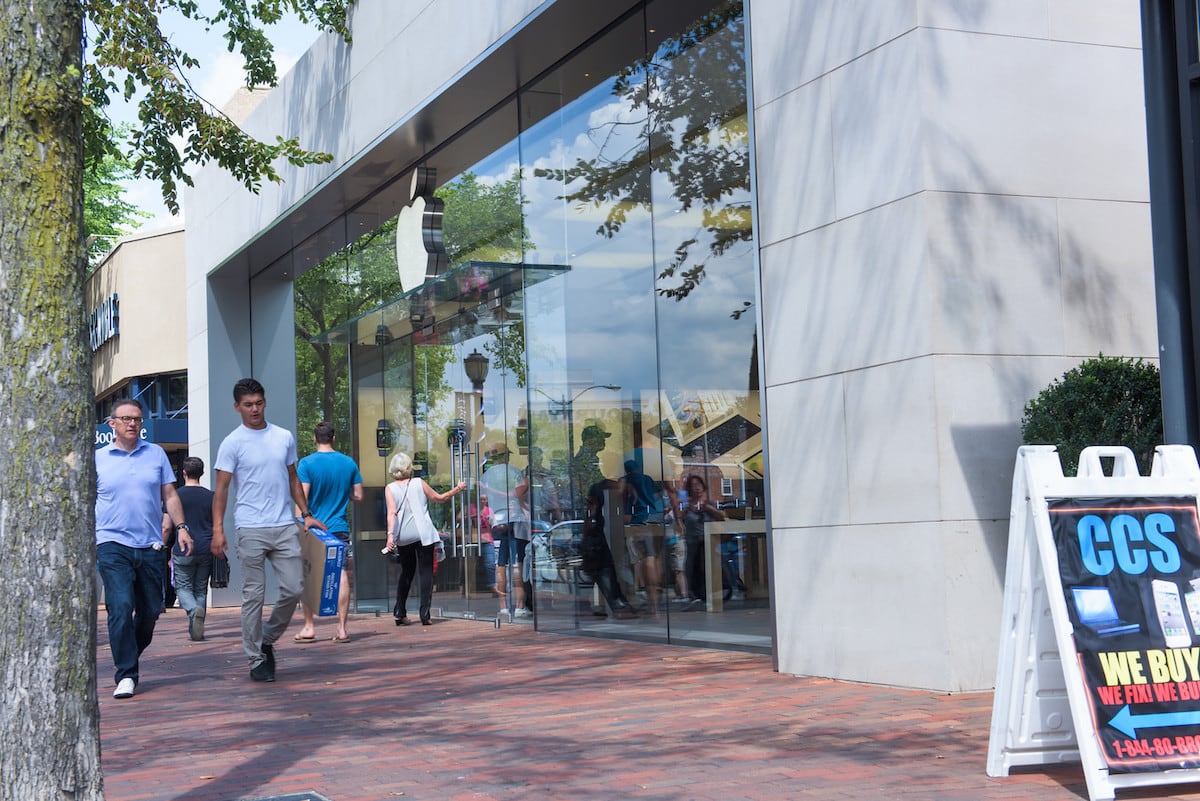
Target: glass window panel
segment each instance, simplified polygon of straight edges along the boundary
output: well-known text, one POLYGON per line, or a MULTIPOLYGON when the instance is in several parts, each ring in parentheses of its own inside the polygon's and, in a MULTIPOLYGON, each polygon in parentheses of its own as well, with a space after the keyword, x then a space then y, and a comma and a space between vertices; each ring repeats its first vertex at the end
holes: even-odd
MULTIPOLYGON (((654 2, 634 12, 480 122, 432 150, 421 166, 436 171, 436 195, 443 205, 441 232, 456 289, 428 311, 399 298, 397 237, 403 235, 409 176, 390 177, 375 197, 341 221, 348 246, 324 249, 320 264, 297 280, 297 320, 315 333, 366 319, 369 327, 345 338, 327 337, 327 358, 309 342, 297 343, 298 376, 325 371, 320 380, 299 388, 301 415, 323 414, 331 402, 347 424, 368 486, 356 535, 372 542, 381 535, 386 460, 398 449, 412 454, 432 485, 445 490, 460 475, 477 478, 494 443, 508 449, 507 464, 529 478, 528 514, 532 531, 526 575, 537 593, 540 628, 592 627, 594 611, 621 612, 604 595, 644 609, 639 636, 651 639, 689 639, 667 601, 707 590, 707 611, 733 611, 766 603, 765 526, 752 518, 761 508, 762 475, 742 12, 740 3, 721 2, 699 20, 682 3, 654 2), (688 549, 674 520, 681 481, 691 475, 701 476, 734 523, 704 539, 712 558, 690 591, 684 579, 688 549), (599 518, 611 572, 581 570, 580 543, 589 523, 599 518), (487 359, 488 375, 478 387, 467 377, 464 362, 475 353, 487 359), (385 329, 371 342, 376 313, 385 329)), ((468 505, 432 509, 451 546, 436 580, 445 611, 493 616, 500 603, 487 589, 504 575, 487 561, 479 494, 467 494, 468 505)), ((394 594, 395 569, 365 546, 355 581, 358 607, 379 608, 394 594)), ((754 639, 750 616, 707 617, 706 629, 754 639)))
POLYGON ((168 416, 179 418, 186 418, 188 402, 187 391, 187 375, 169 376, 166 380, 168 389, 167 394, 168 399, 167 410, 168 416))
POLYGON ((727 1, 678 35, 663 39, 655 53, 648 104, 656 120, 653 132, 655 235, 658 313, 661 328, 673 335, 660 338, 661 376, 667 427, 663 431, 669 473, 681 478, 690 472, 706 475, 710 497, 729 509, 761 509, 761 423, 759 409, 753 244, 750 216, 749 153, 744 64, 744 33, 741 3, 727 1))

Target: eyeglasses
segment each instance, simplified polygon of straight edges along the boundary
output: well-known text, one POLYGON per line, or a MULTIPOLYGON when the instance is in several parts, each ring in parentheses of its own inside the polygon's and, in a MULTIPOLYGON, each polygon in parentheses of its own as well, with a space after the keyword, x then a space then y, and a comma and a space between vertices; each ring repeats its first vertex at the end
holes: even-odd
POLYGON ((114 421, 118 421, 123 424, 128 425, 140 425, 143 421, 143 417, 125 416, 117 416, 115 417, 109 418, 114 421))

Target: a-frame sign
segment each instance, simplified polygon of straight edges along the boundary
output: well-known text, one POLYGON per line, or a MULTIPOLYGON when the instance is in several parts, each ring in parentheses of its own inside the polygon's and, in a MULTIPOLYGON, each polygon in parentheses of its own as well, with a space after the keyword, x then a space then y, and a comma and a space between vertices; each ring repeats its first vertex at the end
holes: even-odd
POLYGON ((1012 767, 1080 761, 1091 800, 1114 799, 1117 789, 1200 781, 1200 522, 1197 511, 1200 470, 1192 447, 1159 446, 1149 476, 1140 475, 1132 452, 1122 447, 1085 448, 1076 477, 1065 477, 1053 446, 1020 447, 1014 475, 1003 617, 987 766, 990 776, 1007 776, 1012 767), (1104 472, 1102 460, 1112 462, 1111 473, 1104 472))

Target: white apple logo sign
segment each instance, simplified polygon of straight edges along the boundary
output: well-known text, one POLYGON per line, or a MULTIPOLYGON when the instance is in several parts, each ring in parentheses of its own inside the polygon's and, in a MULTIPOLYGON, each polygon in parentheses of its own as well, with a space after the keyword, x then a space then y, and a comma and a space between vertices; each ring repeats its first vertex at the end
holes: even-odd
POLYGON ((446 265, 446 256, 442 240, 442 214, 445 202, 433 195, 436 177, 436 168, 417 167, 413 174, 410 196, 411 204, 403 208, 397 217, 396 238, 397 268, 403 291, 407 292, 425 283, 427 279, 439 275, 446 265))

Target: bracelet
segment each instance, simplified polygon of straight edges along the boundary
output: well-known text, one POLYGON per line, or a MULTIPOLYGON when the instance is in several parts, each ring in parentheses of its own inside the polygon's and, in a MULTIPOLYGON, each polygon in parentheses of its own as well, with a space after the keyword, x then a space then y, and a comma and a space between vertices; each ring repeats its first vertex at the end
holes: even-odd
POLYGON ((188 531, 190 534, 190 527, 185 523, 180 523, 175 526, 176 530, 188 531))

